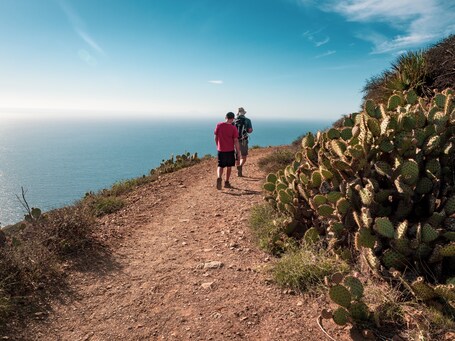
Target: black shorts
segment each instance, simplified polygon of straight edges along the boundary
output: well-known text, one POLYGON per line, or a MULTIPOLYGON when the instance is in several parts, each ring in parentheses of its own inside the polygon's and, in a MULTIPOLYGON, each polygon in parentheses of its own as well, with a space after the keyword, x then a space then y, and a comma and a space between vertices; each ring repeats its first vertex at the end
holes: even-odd
POLYGON ((231 167, 235 165, 235 153, 234 151, 226 152, 222 152, 218 151, 218 167, 224 168, 225 167, 231 167))

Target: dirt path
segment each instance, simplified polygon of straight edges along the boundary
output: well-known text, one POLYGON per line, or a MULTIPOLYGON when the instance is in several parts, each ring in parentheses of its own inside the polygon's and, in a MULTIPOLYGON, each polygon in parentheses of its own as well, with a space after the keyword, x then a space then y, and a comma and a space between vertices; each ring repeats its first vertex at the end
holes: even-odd
MULTIPOLYGON (((122 211, 104 218, 104 229, 123 232, 123 238, 114 243, 111 257, 94 259, 91 267, 72 274, 70 278, 71 295, 54 305, 46 318, 39 319, 26 330, 28 338, 36 340, 270 340, 327 340, 315 322, 319 311, 318 300, 290 294, 270 283, 267 272, 262 270, 272 261, 268 255, 257 249, 251 237, 248 225, 249 209, 262 200, 261 186, 264 176, 257 166, 257 160, 272 149, 253 150, 246 168, 244 179, 233 175, 232 184, 235 188, 217 191, 215 187, 215 161, 211 160, 163 177, 158 181, 137 190, 128 197, 129 205, 122 211)), ((335 337, 342 329, 333 331, 335 337)))

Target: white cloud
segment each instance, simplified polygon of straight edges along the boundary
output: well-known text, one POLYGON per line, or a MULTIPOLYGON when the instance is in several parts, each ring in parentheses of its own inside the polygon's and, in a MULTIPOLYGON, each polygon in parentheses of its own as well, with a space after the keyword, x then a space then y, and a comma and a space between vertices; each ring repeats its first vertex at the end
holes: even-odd
POLYGON ((300 4, 307 6, 317 6, 324 11, 337 13, 345 17, 347 21, 366 23, 384 23, 402 32, 401 34, 393 37, 384 37, 377 39, 378 37, 369 38, 367 34, 362 34, 364 39, 373 43, 373 53, 382 53, 418 47, 444 37, 455 32, 455 4, 453 1, 435 0, 323 0, 316 3, 303 0, 300 0, 300 4))
POLYGON ((218 85, 223 84, 223 81, 221 80, 209 80, 208 83, 214 84, 218 85))
POLYGON ((316 56, 315 58, 321 58, 329 56, 334 54, 337 52, 334 50, 330 50, 322 54, 316 56))
POLYGON ((73 29, 79 37, 93 49, 101 55, 105 55, 105 52, 100 46, 87 31, 87 30, 83 21, 78 15, 76 11, 70 6, 66 0, 59 0, 58 3, 60 7, 65 14, 73 29))

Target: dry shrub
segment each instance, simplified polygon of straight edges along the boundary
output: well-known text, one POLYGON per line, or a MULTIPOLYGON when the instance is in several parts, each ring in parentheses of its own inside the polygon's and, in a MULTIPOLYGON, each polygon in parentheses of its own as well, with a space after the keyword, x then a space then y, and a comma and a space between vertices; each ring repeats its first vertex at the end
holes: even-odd
POLYGON ((75 253, 82 250, 92 243, 93 240, 92 235, 95 225, 94 219, 88 207, 81 204, 73 206, 70 206, 52 211, 46 214, 42 222, 37 226, 37 230, 41 229, 42 237, 44 243, 51 252, 60 256, 75 253))

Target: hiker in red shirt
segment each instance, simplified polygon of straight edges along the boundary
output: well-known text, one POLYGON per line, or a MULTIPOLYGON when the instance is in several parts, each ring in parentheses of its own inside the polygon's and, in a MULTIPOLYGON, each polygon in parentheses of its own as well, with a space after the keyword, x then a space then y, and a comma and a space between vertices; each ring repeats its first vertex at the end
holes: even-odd
POLYGON ((231 167, 235 165, 235 150, 240 151, 240 148, 238 140, 238 130, 233 124, 236 115, 232 112, 228 112, 225 118, 225 122, 218 123, 214 131, 215 137, 215 142, 217 146, 218 154, 217 181, 216 189, 220 190, 222 186, 222 180, 223 170, 226 166, 226 178, 224 186, 226 188, 231 188, 229 181, 231 173, 231 167))

